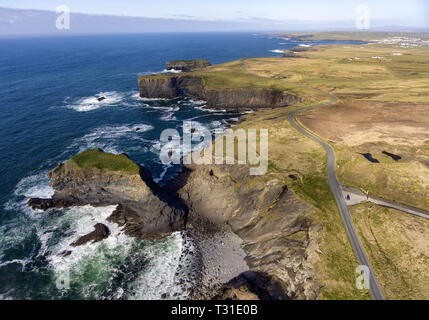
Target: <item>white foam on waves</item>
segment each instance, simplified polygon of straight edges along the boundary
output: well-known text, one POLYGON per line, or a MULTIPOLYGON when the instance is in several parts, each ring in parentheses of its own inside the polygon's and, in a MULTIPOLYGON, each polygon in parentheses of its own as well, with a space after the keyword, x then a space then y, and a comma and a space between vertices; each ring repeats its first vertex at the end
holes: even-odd
POLYGON ((113 126, 105 126, 94 129, 89 133, 80 138, 76 139, 70 147, 74 148, 78 147, 80 152, 90 149, 100 148, 109 153, 118 154, 122 153, 119 149, 120 143, 117 141, 122 138, 145 141, 139 134, 155 129, 153 126, 146 124, 127 124, 129 125, 113 126))
POLYGON ((280 49, 276 49, 272 50, 269 50, 270 52, 275 53, 283 54, 284 52, 284 50, 280 49))
POLYGON ((93 96, 86 97, 75 100, 72 104, 67 107, 79 112, 85 112, 92 111, 98 109, 102 107, 111 106, 115 105, 121 102, 124 98, 124 94, 113 91, 109 92, 101 92, 93 96), (103 97, 106 99, 99 101, 98 99, 103 97))

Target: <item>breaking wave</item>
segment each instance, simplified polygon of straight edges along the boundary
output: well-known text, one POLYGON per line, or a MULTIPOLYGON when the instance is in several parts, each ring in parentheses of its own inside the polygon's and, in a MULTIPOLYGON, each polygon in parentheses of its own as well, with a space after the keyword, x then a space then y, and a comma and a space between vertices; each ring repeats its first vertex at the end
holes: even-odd
POLYGON ((119 104, 124 98, 124 94, 114 91, 110 92, 101 92, 93 96, 86 97, 77 99, 67 106, 67 107, 79 112, 86 112, 95 110, 101 108, 101 107, 112 106, 119 104))
POLYGON ((269 52, 283 54, 284 52, 284 50, 280 49, 275 49, 273 50, 269 50, 269 52))
MULTIPOLYGON (((45 173, 21 179, 14 191, 14 209, 21 213, 19 217, 9 224, 1 224, 0 253, 1 261, 0 272, 13 267, 15 273, 34 274, 44 278, 42 294, 39 298, 50 299, 160 299, 162 293, 168 293, 170 299, 186 299, 188 295, 186 287, 194 284, 195 275, 188 276, 190 269, 179 270, 179 264, 183 264, 186 258, 188 265, 193 266, 189 252, 195 249, 184 233, 176 233, 163 240, 157 241, 142 241, 126 236, 118 225, 105 221, 117 206, 111 206, 95 208, 91 206, 77 207, 66 209, 52 209, 45 212, 33 211, 25 205, 27 198, 36 196, 46 198, 52 196, 52 190, 48 188, 45 173), (112 233, 107 239, 97 243, 91 243, 78 247, 72 247, 70 244, 80 237, 91 232, 95 223, 104 223, 112 233), (61 253, 71 251, 70 256, 62 257, 61 253), (59 287, 58 284, 65 282, 69 285, 59 287), (20 248, 20 254, 13 248, 20 248)), ((14 287, 2 292, 2 299, 33 299, 37 293, 25 291, 25 284, 23 288, 14 287)))

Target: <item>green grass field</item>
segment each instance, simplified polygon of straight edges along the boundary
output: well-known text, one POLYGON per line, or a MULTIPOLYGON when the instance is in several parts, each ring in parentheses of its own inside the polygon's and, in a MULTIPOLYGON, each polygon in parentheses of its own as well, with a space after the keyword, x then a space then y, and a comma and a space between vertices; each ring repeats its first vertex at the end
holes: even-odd
POLYGON ((134 175, 140 173, 140 167, 125 155, 116 155, 103 152, 101 149, 94 149, 92 150, 85 151, 75 156, 69 160, 76 165, 81 168, 94 168, 102 170, 120 171, 125 173, 134 175))

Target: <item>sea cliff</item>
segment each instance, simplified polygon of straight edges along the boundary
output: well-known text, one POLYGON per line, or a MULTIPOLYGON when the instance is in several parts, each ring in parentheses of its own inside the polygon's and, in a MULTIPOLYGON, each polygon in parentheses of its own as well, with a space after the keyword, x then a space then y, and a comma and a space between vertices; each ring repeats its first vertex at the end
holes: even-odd
POLYGON ((188 96, 200 100, 207 101, 207 106, 211 108, 220 108, 251 109, 268 108, 285 107, 299 103, 304 100, 294 94, 273 89, 257 88, 216 89, 207 88, 204 78, 202 76, 184 75, 165 75, 163 76, 143 76, 138 79, 138 83, 140 91, 140 96, 146 98, 161 98, 172 99, 184 96, 188 96))
POLYGON ((168 62, 167 67, 168 71, 174 69, 184 71, 182 74, 161 74, 138 77, 138 84, 141 98, 159 98, 172 99, 184 96, 206 101, 209 108, 220 108, 249 109, 272 108, 284 107, 296 104, 305 101, 293 92, 284 88, 277 88, 275 84, 268 81, 255 78, 240 67, 233 73, 225 72, 221 66, 211 67, 209 62, 204 60, 191 60, 185 61, 168 62), (231 86, 225 84, 231 81, 235 83, 231 86), (239 77, 243 79, 243 82, 238 81, 239 77), (218 85, 210 85, 211 81, 218 85))
POLYGON ((61 164, 47 174, 55 191, 52 199, 30 199, 28 205, 35 209, 46 210, 53 208, 61 208, 86 205, 99 206, 118 205, 117 209, 108 220, 123 226, 126 234, 143 239, 158 239, 169 235, 173 232, 185 229, 187 215, 184 207, 153 182, 150 173, 144 168, 131 161, 126 155, 115 155, 104 153, 100 148, 84 152, 61 164))

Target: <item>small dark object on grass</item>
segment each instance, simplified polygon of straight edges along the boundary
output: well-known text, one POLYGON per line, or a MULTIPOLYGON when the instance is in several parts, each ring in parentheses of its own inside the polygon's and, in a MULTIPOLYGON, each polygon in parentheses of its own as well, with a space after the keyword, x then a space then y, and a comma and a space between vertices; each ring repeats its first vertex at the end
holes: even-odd
POLYGON ((402 159, 402 157, 385 151, 383 151, 383 155, 384 154, 390 157, 395 161, 398 161, 402 159))
POLYGON ((373 163, 380 163, 379 160, 378 160, 374 158, 373 157, 371 153, 362 153, 361 155, 363 156, 369 161, 373 163))

